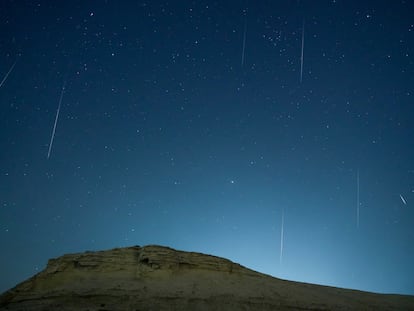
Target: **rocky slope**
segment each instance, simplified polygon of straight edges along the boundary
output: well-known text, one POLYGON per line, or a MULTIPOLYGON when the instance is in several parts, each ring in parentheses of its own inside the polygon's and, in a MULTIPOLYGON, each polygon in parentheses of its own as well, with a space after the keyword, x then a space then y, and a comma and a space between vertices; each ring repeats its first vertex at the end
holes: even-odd
POLYGON ((105 251, 70 254, 49 261, 46 269, 0 296, 0 310, 87 310, 91 311, 118 310, 192 310, 334 310, 414 310, 414 296, 385 295, 286 281, 255 272, 223 258, 197 253, 178 251, 170 248, 158 246, 119 248, 105 251))

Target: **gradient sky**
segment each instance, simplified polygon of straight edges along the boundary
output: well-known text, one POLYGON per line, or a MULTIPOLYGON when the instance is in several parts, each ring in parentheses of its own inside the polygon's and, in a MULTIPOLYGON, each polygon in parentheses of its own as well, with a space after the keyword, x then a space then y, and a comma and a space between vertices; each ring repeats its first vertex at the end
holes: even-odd
POLYGON ((68 253, 136 245, 158 244, 225 257, 256 270, 285 279, 379 292, 414 294, 414 3, 410 1, 362 1, 358 0, 274 1, 23 1, 2 0, 0 4, 0 107, 0 291, 4 291, 43 269, 48 259, 68 253), (62 99, 49 159, 48 151, 61 94, 62 99), (302 34, 304 39, 302 82, 301 75, 302 34), (284 219, 282 257, 281 252, 282 214, 284 219))

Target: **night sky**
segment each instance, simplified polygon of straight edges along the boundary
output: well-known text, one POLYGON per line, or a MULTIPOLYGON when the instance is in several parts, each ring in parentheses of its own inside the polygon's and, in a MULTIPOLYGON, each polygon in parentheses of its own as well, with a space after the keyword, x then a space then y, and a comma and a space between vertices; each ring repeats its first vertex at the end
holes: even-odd
POLYGON ((0 292, 4 291, 43 269, 48 259, 69 253, 138 245, 157 244, 224 257, 258 271, 285 279, 379 292, 414 294, 414 2, 389 0, 243 1, 20 1, 2 0, 0 4, 0 258, 0 292))

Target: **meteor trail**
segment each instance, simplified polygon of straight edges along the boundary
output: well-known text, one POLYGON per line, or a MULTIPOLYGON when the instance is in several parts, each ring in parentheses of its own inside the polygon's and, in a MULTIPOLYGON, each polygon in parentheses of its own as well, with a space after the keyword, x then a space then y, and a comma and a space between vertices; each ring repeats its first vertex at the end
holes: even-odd
POLYGON ((10 68, 8 72, 6 74, 3 79, 0 83, 0 88, 1 88, 7 79, 9 75, 13 70, 17 62, 17 59, 10 68))
POLYGON ((245 53, 246 39, 247 27, 247 17, 246 15, 244 28, 243 41, 242 49, 241 64, 242 69, 244 65, 245 53))
POLYGON ((400 198, 404 205, 407 205, 407 203, 403 196, 400 194, 400 196, 399 194, 400 198))
POLYGON ((301 53, 301 57, 300 74, 300 83, 302 83, 303 73, 303 69, 304 53, 304 40, 305 22, 303 19, 302 36, 302 40, 301 53))
POLYGON ((284 233, 284 211, 282 211, 282 217, 281 228, 281 232, 280 249, 280 265, 282 264, 283 250, 284 233))
POLYGON ((61 92, 57 111, 53 128, 50 142, 48 151, 47 158, 48 160, 50 157, 51 149, 53 144, 56 128, 60 110, 64 92, 65 90, 66 81, 64 81, 61 92))
POLYGON ((359 168, 357 171, 357 203, 356 210, 357 216, 356 214, 357 220, 357 228, 359 228, 360 208, 360 185, 359 168))

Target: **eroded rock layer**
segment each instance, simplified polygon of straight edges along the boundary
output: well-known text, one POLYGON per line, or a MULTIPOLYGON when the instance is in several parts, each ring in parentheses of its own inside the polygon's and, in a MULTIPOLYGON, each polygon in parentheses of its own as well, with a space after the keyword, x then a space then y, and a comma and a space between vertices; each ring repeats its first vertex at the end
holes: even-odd
POLYGON ((143 247, 136 246, 127 248, 119 248, 105 251, 70 254, 49 261, 46 269, 0 296, 0 310, 78 310, 100 311, 109 310, 225 310, 405 310, 414 310, 414 296, 384 295, 295 282, 278 279, 248 269, 226 259, 198 253, 178 251, 170 248, 152 245, 143 247))

